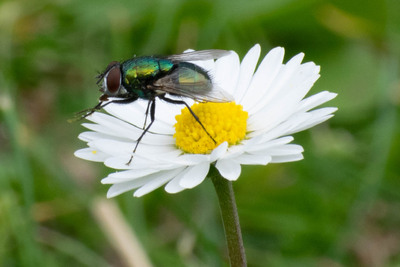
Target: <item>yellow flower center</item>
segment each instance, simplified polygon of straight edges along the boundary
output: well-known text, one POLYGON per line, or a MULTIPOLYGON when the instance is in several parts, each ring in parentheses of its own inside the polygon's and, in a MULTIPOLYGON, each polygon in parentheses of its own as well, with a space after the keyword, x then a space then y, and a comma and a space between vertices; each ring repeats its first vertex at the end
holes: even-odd
POLYGON ((244 111, 242 106, 233 102, 225 103, 214 103, 209 102, 205 103, 196 103, 191 108, 207 131, 205 131, 192 115, 187 107, 181 110, 181 114, 176 116, 175 132, 174 137, 176 140, 176 145, 182 150, 188 153, 199 154, 205 154, 209 153, 219 145, 224 142, 227 141, 229 145, 235 145, 245 138, 246 132, 248 113, 244 111), (216 143, 211 139, 207 132, 212 136, 216 143))

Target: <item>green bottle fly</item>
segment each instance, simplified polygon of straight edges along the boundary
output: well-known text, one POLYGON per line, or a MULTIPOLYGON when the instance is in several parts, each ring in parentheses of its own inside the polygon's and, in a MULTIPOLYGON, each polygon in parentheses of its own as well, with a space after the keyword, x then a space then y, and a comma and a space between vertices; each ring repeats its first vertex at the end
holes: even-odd
MULTIPOLYGON (((150 56, 136 57, 127 60, 121 63, 116 61, 111 62, 104 71, 97 77, 101 92, 100 101, 95 107, 81 112, 83 118, 84 118, 112 103, 119 104, 128 104, 140 99, 148 100, 148 104, 145 116, 147 117, 150 113, 150 124, 142 126, 144 130, 138 138, 134 151, 135 152, 138 145, 145 134, 149 130, 155 119, 155 104, 157 98, 172 104, 182 104, 186 106, 197 121, 210 137, 215 142, 198 118, 184 100, 185 97, 201 102, 228 102, 232 101, 231 97, 214 84, 210 76, 206 70, 199 66, 188 61, 193 61, 215 59, 228 55, 230 51, 220 50, 201 50, 176 55, 164 56, 150 56), (182 99, 171 98, 167 95, 182 97, 182 99)), ((133 154, 128 164, 132 161, 133 154)))

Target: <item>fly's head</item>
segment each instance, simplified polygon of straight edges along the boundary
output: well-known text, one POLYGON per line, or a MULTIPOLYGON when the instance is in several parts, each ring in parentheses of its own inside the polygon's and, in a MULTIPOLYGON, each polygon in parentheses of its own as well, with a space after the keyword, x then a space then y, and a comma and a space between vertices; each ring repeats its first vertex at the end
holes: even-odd
POLYGON ((109 97, 122 97, 128 93, 122 84, 122 73, 121 64, 116 61, 112 61, 107 67, 104 72, 97 76, 98 80, 97 83, 100 87, 100 91, 103 92, 101 99, 106 99, 109 97))

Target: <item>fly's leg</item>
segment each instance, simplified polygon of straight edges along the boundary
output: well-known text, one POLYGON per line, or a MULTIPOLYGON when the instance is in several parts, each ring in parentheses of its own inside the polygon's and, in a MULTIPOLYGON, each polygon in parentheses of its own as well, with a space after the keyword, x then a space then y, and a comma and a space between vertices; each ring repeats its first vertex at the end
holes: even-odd
POLYGON ((184 101, 180 100, 176 100, 165 97, 165 95, 160 95, 159 98, 169 103, 176 104, 182 104, 186 106, 190 112, 191 114, 200 125, 206 133, 212 140, 216 145, 217 143, 215 140, 206 129, 198 117, 193 111, 188 104, 184 101))
POLYGON ((95 112, 96 111, 101 109, 109 103, 105 103, 102 101, 100 101, 97 105, 92 108, 86 109, 76 113, 73 120, 78 120, 83 119, 89 116, 95 112))
POLYGON ((68 122, 73 122, 81 120, 89 116, 95 112, 96 111, 100 110, 109 104, 115 102, 113 101, 109 101, 111 102, 104 103, 104 101, 100 101, 97 105, 92 108, 87 109, 77 112, 72 119, 69 119, 68 122))
POLYGON ((100 102, 95 106, 92 108, 83 110, 75 114, 74 118, 68 121, 71 122, 83 119, 89 116, 94 113, 94 112, 102 109, 106 106, 112 103, 125 104, 127 104, 135 101, 139 98, 135 96, 124 99, 119 99, 110 101, 106 103, 103 103, 108 100, 106 96, 102 95, 100 98, 100 102))
MULTIPOLYGON (((151 120, 149 124, 144 130, 137 140, 136 143, 135 147, 133 151, 133 154, 136 154, 135 153, 140 142, 144 136, 151 127, 155 119, 155 98, 151 99, 150 98, 148 106, 150 111, 150 120, 151 120)), ((126 165, 130 165, 131 161, 132 163, 133 157, 134 155, 131 155, 130 159, 126 164, 126 165)), ((147 115, 146 116, 147 118, 147 115)))
POLYGON ((148 101, 148 103, 145 114, 145 119, 144 124, 142 129, 144 130, 146 126, 147 122, 148 115, 151 103, 152 103, 152 101, 148 101))

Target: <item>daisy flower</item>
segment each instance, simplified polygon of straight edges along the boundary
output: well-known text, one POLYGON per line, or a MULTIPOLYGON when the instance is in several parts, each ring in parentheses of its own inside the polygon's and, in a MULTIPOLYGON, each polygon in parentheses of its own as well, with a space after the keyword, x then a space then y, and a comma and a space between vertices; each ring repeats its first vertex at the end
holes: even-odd
POLYGON ((79 138, 87 143, 88 147, 74 152, 77 157, 90 161, 103 162, 107 166, 116 170, 101 181, 105 184, 112 184, 106 197, 113 197, 131 190, 136 190, 133 196, 140 197, 164 185, 167 192, 174 193, 197 186, 207 177, 211 164, 215 165, 221 176, 232 182, 240 177, 241 165, 265 165, 269 163, 288 162, 301 160, 303 149, 300 145, 292 144, 293 139, 292 134, 307 129, 332 117, 337 108, 329 107, 313 109, 334 98, 337 94, 325 91, 304 98, 319 76, 320 67, 311 62, 301 63, 305 54, 300 53, 284 64, 284 49, 280 47, 272 49, 257 66, 261 50, 259 45, 254 45, 240 63, 238 55, 233 51, 228 55, 219 59, 193 62, 207 70, 213 79, 213 83, 232 96, 235 102, 227 103, 196 103, 191 99, 184 99, 191 107, 209 133, 214 137, 216 144, 200 126, 186 108, 157 99, 156 105, 155 122, 140 142, 131 164, 127 164, 131 157, 138 138, 143 131, 147 101, 141 99, 129 104, 110 104, 104 108, 107 113, 96 112, 86 118, 92 122, 82 124, 91 131, 80 133, 79 138))

